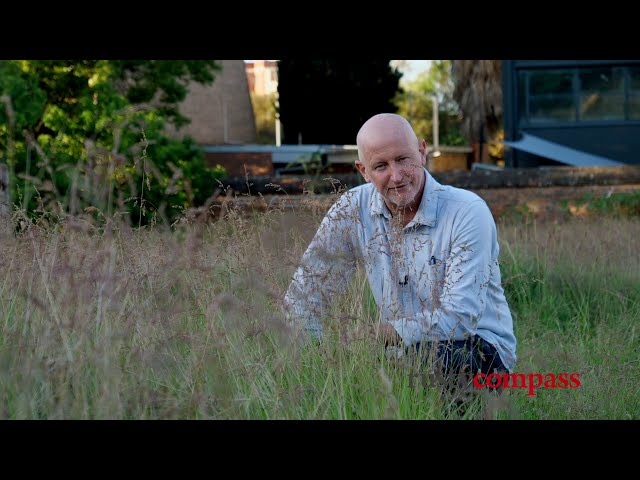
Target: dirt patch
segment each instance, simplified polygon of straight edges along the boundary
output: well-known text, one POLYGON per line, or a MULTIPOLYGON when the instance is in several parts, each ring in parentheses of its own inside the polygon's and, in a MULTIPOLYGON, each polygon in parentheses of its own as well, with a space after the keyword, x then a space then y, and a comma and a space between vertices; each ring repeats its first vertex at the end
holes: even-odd
POLYGON ((640 184, 629 184, 627 185, 590 185, 570 187, 566 186, 515 188, 476 189, 472 190, 486 201, 496 219, 508 215, 526 215, 539 220, 555 220, 573 216, 585 216, 589 213, 587 208, 583 205, 584 199, 591 195, 596 198, 601 198, 624 192, 640 192, 640 184))
MULTIPOLYGON (((504 217, 516 219, 523 217, 544 221, 557 221, 580 216, 588 216, 591 211, 584 205, 586 197, 601 198, 624 192, 640 192, 640 184, 623 185, 554 186, 546 187, 504 188, 470 189, 486 201, 496 221, 504 217)), ((208 211, 210 215, 216 217, 223 216, 232 209, 247 213, 263 212, 276 209, 291 211, 304 211, 315 214, 324 214, 337 198, 335 194, 312 194, 290 195, 275 194, 257 195, 233 195, 231 191, 227 196, 218 198, 208 211)))

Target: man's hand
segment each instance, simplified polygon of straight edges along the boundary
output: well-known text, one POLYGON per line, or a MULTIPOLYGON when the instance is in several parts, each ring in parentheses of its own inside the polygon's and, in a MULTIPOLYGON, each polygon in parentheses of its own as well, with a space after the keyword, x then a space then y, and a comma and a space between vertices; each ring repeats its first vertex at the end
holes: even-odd
POLYGON ((397 333, 392 325, 387 322, 379 324, 361 324, 357 327, 356 338, 364 336, 374 340, 384 342, 385 346, 398 346, 402 345, 402 338, 397 333))
POLYGON ((398 334, 395 329, 389 322, 384 322, 379 325, 376 337, 384 342, 385 346, 394 346, 402 344, 402 338, 398 334))

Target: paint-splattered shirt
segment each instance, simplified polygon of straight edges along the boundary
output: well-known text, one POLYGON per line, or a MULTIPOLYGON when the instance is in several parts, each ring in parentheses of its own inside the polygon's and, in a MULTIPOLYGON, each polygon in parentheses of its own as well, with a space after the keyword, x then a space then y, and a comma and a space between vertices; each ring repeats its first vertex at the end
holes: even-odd
POLYGON ((498 261, 499 247, 495 222, 485 201, 472 192, 440 184, 424 169, 426 180, 421 202, 413 220, 404 227, 396 225, 380 193, 369 183, 346 191, 329 210, 305 253, 285 296, 288 318, 300 322, 315 338, 322 335, 321 321, 338 294, 345 291, 358 262, 362 264, 382 320, 391 323, 407 346, 419 341, 460 340, 476 334, 495 346, 505 366, 512 371, 516 361, 516 343, 512 318, 501 283, 501 275, 498 261))

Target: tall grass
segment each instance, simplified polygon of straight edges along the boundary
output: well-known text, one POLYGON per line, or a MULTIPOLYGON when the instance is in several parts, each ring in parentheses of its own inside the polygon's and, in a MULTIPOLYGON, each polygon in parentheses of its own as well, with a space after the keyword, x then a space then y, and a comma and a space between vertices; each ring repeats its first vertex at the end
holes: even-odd
POLYGON ((540 389, 535 397, 513 396, 521 418, 564 419, 588 418, 609 419, 636 419, 640 417, 640 364, 638 357, 640 342, 637 332, 640 315, 640 258, 636 246, 640 233, 640 222, 637 217, 617 218, 598 217, 574 220, 560 225, 549 223, 523 225, 504 225, 501 230, 503 248, 501 258, 505 290, 512 308, 519 351, 518 372, 576 372, 581 374, 581 386, 576 390, 540 389))
POLYGON ((358 271, 344 296, 334 303, 323 343, 297 344, 284 317, 281 303, 291 275, 321 219, 322 210, 308 208, 293 212, 283 207, 259 213, 229 208, 225 217, 210 223, 177 222, 172 229, 157 223, 140 229, 114 219, 61 216, 42 225, 30 223, 18 233, 0 232, 0 417, 14 419, 387 419, 498 418, 555 419, 640 417, 639 375, 640 259, 633 244, 640 235, 640 222, 636 219, 574 221, 561 225, 500 223, 502 278, 514 317, 519 359, 515 372, 580 373, 582 384, 578 389, 539 389, 533 398, 521 390, 507 391, 500 399, 479 397, 462 417, 436 387, 424 388, 418 380, 410 387, 410 374, 420 368, 408 359, 392 360, 364 331, 379 319, 363 271, 358 271))

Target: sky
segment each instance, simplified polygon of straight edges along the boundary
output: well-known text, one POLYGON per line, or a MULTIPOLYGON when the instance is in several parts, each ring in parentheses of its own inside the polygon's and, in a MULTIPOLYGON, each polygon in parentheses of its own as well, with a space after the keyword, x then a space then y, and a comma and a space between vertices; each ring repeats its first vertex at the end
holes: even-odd
POLYGON ((427 71, 430 67, 432 60, 392 60, 391 63, 395 66, 396 62, 407 62, 404 66, 402 65, 398 68, 403 72, 403 76, 401 80, 402 83, 410 82, 416 79, 419 74, 427 71))
MULTIPOLYGON (((395 65, 395 62, 408 62, 403 67, 402 65, 400 69, 404 74, 401 80, 403 83, 412 81, 416 79, 419 74, 428 70, 432 61, 433 60, 394 60, 390 61, 395 65)), ((251 62, 254 60, 245 60, 245 62, 251 62)))

